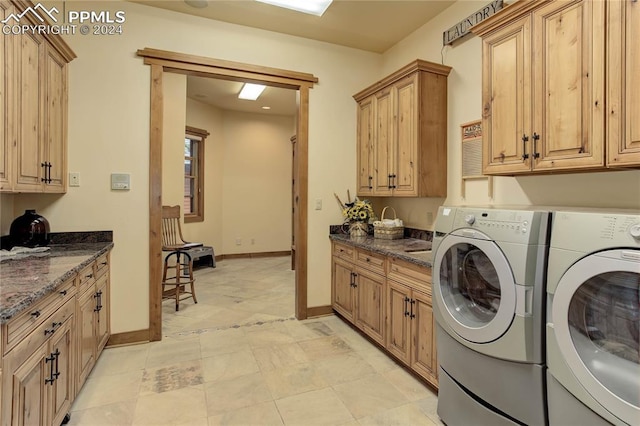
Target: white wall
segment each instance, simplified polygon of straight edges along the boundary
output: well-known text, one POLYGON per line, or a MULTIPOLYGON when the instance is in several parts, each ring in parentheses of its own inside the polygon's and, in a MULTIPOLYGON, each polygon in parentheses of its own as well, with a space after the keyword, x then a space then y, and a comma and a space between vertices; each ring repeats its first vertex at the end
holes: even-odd
MULTIPOLYGON (((71 188, 61 197, 15 195, 14 215, 25 207, 33 207, 47 217, 54 231, 113 230, 115 247, 112 253, 112 332, 119 333, 148 328, 148 250, 150 70, 136 54, 136 50, 148 47, 234 61, 311 73, 320 79, 310 92, 309 155, 309 203, 319 197, 329 205, 335 192, 355 185, 355 104, 351 96, 363 87, 362 82, 373 80, 381 64, 381 55, 299 38, 175 13, 128 2, 74 2, 66 2, 66 9, 125 11, 124 34, 112 36, 74 35, 64 37, 78 56, 69 66, 69 171, 81 173, 81 187, 71 188), (131 173, 131 191, 110 191, 109 177, 112 172, 131 173)), ((317 212, 309 205, 308 305, 313 307, 330 304, 330 250, 328 226, 341 221, 339 209, 327 208, 317 212)), ((62 2, 46 2, 46 6, 57 5, 61 11, 62 2)))

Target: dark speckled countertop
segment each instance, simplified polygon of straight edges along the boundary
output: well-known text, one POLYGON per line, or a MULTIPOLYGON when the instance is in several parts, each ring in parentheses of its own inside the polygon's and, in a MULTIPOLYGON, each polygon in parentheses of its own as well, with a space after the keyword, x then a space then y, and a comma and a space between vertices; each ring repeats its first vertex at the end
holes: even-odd
POLYGON ((376 253, 401 259, 420 266, 431 267, 432 265, 431 241, 413 238, 406 238, 393 240, 377 239, 370 236, 352 239, 349 235, 341 234, 329 234, 331 240, 332 240, 368 250, 376 253))
POLYGON ((52 292, 61 284, 80 270, 113 247, 113 242, 90 242, 72 244, 52 245, 50 251, 16 259, 3 259, 0 263, 0 324, 3 324, 33 303, 52 292))

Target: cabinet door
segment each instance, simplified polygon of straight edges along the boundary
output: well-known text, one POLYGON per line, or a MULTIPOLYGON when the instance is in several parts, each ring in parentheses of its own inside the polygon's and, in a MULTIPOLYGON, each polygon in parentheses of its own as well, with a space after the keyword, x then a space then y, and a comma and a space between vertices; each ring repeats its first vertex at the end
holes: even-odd
POLYGON ((640 12, 640 3, 630 0, 608 2, 609 11, 608 42, 608 83, 607 97, 608 109, 607 113, 608 127, 608 166, 635 166, 640 165, 640 83, 637 78, 640 73, 640 12))
POLYGON ((99 278, 96 283, 97 309, 98 309, 96 313, 97 321, 96 328, 97 326, 97 352, 96 359, 104 348, 110 336, 110 322, 109 307, 110 297, 109 278, 110 274, 108 273, 99 278))
POLYGON ((357 195, 362 196, 372 195, 373 190, 374 158, 374 148, 373 144, 374 138, 374 102, 375 96, 370 96, 359 103, 358 108, 357 147, 358 165, 357 188, 357 195))
POLYGON ((355 306, 353 287, 353 278, 354 266, 347 262, 334 256, 332 259, 332 307, 352 323, 354 319, 353 315, 355 306))
POLYGON ((47 385, 45 382, 50 376, 52 366, 51 361, 47 361, 47 358, 51 359, 47 341, 41 346, 25 361, 11 372, 7 372, 12 375, 7 379, 11 380, 11 386, 13 398, 12 403, 12 412, 10 416, 10 424, 15 426, 20 425, 45 425, 49 420, 47 417, 47 385))
POLYGON ((491 175, 525 173, 531 171, 531 106, 532 102, 531 67, 531 19, 529 15, 512 22, 500 29, 483 38, 483 108, 482 115, 483 141, 483 173, 491 175))
POLYGON ((60 328, 56 330, 51 340, 50 351, 56 357, 53 362, 54 366, 54 370, 57 374, 55 381, 50 385, 51 411, 52 424, 57 425, 61 424, 64 417, 69 411, 73 399, 74 381, 73 373, 75 369, 73 363, 73 342, 74 336, 73 329, 74 325, 73 320, 73 316, 70 316, 60 328))
POLYGON ((373 339, 379 343, 384 345, 384 286, 385 278, 377 274, 358 268, 357 271, 355 292, 356 290, 356 295, 355 324, 359 327, 373 339))
POLYGON ((374 165, 375 163, 374 184, 374 195, 392 195, 391 181, 391 177, 394 172, 393 146, 394 142, 394 105, 393 92, 392 88, 387 88, 375 94, 376 101, 375 112, 375 123, 376 127, 375 134, 374 165))
POLYGON ((437 365, 435 351, 436 346, 435 344, 434 321, 431 298, 420 292, 414 290, 410 309, 412 336, 411 367, 423 377, 432 383, 437 386, 436 371, 437 373, 437 365))
POLYGON ((42 163, 42 102, 41 104, 43 86, 42 82, 44 74, 42 67, 44 50, 43 38, 38 36, 25 32, 17 37, 19 41, 14 52, 17 83, 18 90, 16 94, 18 107, 15 115, 17 122, 16 133, 16 176, 15 189, 20 191, 35 192, 41 191, 43 174, 44 169, 42 163))
MULTIPOLYGON (((9 191, 13 188, 12 167, 12 162, 13 146, 12 142, 14 122, 15 118, 14 81, 11 73, 13 61, 13 44, 16 36, 2 36, 0 39, 0 119, 3 120, 3 126, 0 130, 0 191, 9 191)), ((0 4, 0 20, 4 20, 9 14, 14 13, 15 9, 9 2, 2 1, 0 4)))
POLYGON ((394 194, 400 196, 417 196, 418 136, 418 75, 417 73, 396 83, 397 112, 396 127, 396 139, 393 153, 395 158, 395 176, 392 180, 394 188, 394 194))
POLYGON ((48 164, 48 176, 50 180, 44 186, 45 192, 62 193, 66 191, 66 174, 67 166, 66 143, 67 101, 66 96, 67 68, 66 61, 52 49, 47 48, 45 58, 45 98, 44 109, 45 127, 44 132, 45 136, 43 146, 44 153, 43 157, 48 164))
POLYGON ((410 320, 409 316, 410 290, 403 285, 388 279, 387 284, 387 316, 388 320, 387 329, 386 347, 389 351, 406 364, 410 366, 410 320))
POLYGON ((604 13, 605 1, 574 0, 551 2, 533 12, 534 34, 533 46, 535 87, 533 141, 534 170, 557 170, 604 166, 604 70, 605 17, 604 13))
POLYGON ((94 286, 92 284, 91 288, 84 292, 78 299, 78 307, 76 320, 77 324, 78 360, 78 373, 76 389, 80 389, 94 365, 96 360, 96 316, 94 312, 96 306, 94 286))

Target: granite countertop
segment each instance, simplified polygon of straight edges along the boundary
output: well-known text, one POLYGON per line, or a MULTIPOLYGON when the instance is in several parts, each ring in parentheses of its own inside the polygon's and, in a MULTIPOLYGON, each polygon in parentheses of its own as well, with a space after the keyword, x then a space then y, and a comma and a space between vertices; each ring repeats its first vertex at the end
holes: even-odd
POLYGON ((11 258, 3 259, 0 263, 0 324, 3 324, 38 300, 53 292, 61 284, 76 273, 113 247, 113 242, 91 242, 71 244, 52 245, 49 251, 15 259, 11 258))
POLYGON ((432 267, 431 241, 413 238, 406 238, 393 240, 377 239, 370 236, 352 239, 349 235, 343 234, 330 234, 330 239, 374 252, 404 260, 420 266, 432 267))

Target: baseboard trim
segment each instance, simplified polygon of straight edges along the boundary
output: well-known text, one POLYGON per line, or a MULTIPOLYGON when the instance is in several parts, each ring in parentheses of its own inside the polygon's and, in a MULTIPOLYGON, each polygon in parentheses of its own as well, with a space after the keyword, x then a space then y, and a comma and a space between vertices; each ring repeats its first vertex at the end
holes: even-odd
POLYGON ((230 259, 247 258, 259 258, 270 257, 287 256, 291 256, 291 251, 274 251, 272 252, 266 252, 248 253, 226 254, 220 255, 220 257, 216 256, 216 260, 230 259))
POLYGON ((328 306, 308 307, 307 310, 307 317, 310 318, 325 316, 329 315, 333 315, 334 313, 333 309, 331 305, 326 305, 328 306))
POLYGON ((134 331, 112 334, 107 342, 106 347, 123 346, 141 343, 145 343, 150 341, 149 329, 143 329, 134 331))

